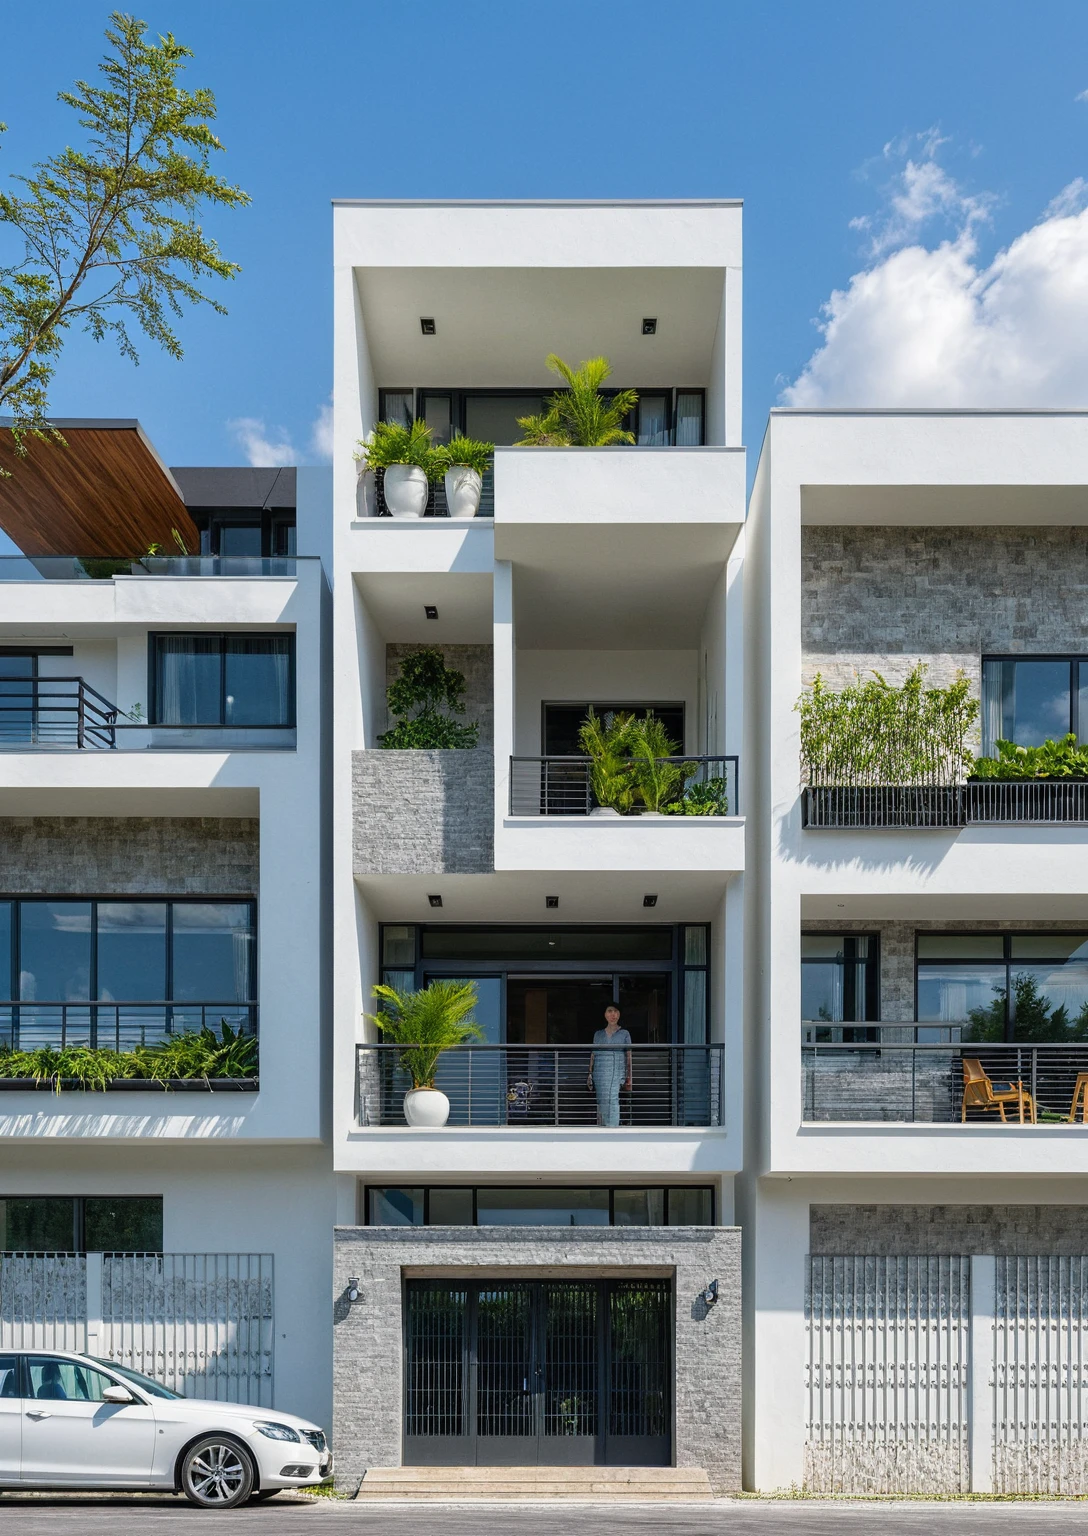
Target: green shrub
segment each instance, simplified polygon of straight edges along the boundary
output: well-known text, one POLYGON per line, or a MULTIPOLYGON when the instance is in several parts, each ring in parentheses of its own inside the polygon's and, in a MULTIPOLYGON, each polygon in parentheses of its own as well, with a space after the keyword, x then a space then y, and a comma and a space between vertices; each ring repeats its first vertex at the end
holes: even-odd
POLYGON ((729 814, 728 790, 727 781, 724 777, 712 777, 703 782, 692 784, 687 788, 682 799, 665 807, 670 814, 702 816, 725 816, 729 814))
POLYGON ((566 446, 599 447, 635 443, 634 435, 623 427, 623 421, 637 404, 638 396, 634 389, 619 390, 608 396, 601 394, 601 387, 611 374, 611 365, 604 356, 585 360, 575 370, 553 353, 546 358, 546 366, 564 381, 567 388, 552 395, 543 414, 517 419, 524 435, 517 446, 566 446))
POLYGON ((29 1078, 38 1082, 51 1081, 59 1093, 63 1080, 71 1080, 84 1090, 103 1091, 115 1080, 143 1080, 163 1083, 174 1079, 255 1078, 258 1067, 258 1043, 256 1038, 235 1030, 223 1019, 218 1034, 206 1024, 200 1031, 186 1031, 155 1045, 120 1051, 82 1045, 24 1050, 0 1047, 0 1078, 29 1078))
POLYGON ((637 789, 630 761, 634 719, 630 713, 617 713, 606 723, 591 707, 579 730, 579 743, 590 762, 589 773, 591 790, 599 806, 616 810, 621 814, 628 814, 636 803, 637 789))
POLYGON ((1039 745, 1026 747, 1001 739, 996 742, 997 757, 979 757, 973 764, 971 778, 979 780, 1023 781, 1028 780, 1088 780, 1088 746, 1080 746, 1074 732, 1057 739, 1048 739, 1039 745))
POLYGON ((924 688, 926 665, 918 662, 899 688, 889 684, 878 672, 837 692, 827 689, 819 673, 800 699, 802 773, 811 785, 901 785, 959 783, 975 763, 970 744, 979 714, 979 701, 971 697, 969 679, 961 672, 947 688, 924 688))
POLYGON ((355 457, 373 471, 383 470, 395 465, 413 465, 424 469, 430 481, 440 479, 446 465, 441 458, 441 450, 431 445, 432 431, 422 419, 415 419, 409 424, 392 421, 379 421, 368 437, 359 443, 355 457))
POLYGON ((641 804, 647 811, 673 814, 687 782, 698 769, 695 763, 661 761, 678 756, 678 744, 670 738, 664 724, 650 711, 640 718, 629 712, 615 714, 607 724, 591 709, 579 732, 579 742, 590 762, 590 785, 598 805, 628 814, 641 804))
POLYGON ((411 1077, 414 1088, 433 1088, 438 1062, 444 1051, 485 1037, 470 1016, 477 1003, 477 988, 473 981, 435 980, 423 989, 407 992, 380 983, 373 988, 374 995, 386 1006, 369 1017, 386 1038, 400 1047, 399 1064, 411 1077))
POLYGON ((449 443, 435 450, 444 471, 456 466, 463 466, 475 471, 482 476, 490 466, 495 447, 494 443, 480 441, 458 434, 453 437, 449 443))
POLYGON ((479 726, 476 722, 464 723, 451 719, 451 713, 464 713, 463 695, 466 685, 463 673, 446 667, 442 653, 437 647, 426 647, 410 653, 401 660, 399 677, 387 688, 387 704, 396 724, 377 738, 381 748, 400 750, 469 749, 477 746, 479 726))

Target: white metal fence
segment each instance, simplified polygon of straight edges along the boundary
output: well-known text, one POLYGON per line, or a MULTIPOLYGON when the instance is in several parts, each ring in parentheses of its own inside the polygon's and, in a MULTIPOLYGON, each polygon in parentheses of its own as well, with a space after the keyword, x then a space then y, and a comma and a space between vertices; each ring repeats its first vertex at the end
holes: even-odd
POLYGON ((0 1254, 0 1348, 53 1348, 81 1350, 140 1370, 187 1396, 271 1406, 273 1401, 274 1292, 271 1254, 0 1254))
POLYGON ((808 1418, 805 1482, 813 1491, 851 1493, 928 1491, 954 1493, 969 1487, 967 1416, 969 1297, 969 1261, 958 1257, 876 1257, 828 1256, 809 1258, 806 1300, 809 1346, 807 1368, 808 1418))

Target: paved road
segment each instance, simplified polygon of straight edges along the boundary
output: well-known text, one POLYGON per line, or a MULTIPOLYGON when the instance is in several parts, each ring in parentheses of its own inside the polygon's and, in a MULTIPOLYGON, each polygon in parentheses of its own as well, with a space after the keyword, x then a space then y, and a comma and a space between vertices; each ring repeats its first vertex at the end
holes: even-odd
POLYGON ((179 1499, 104 1497, 34 1498, 0 1494, 0 1529, 4 1536, 116 1536, 182 1536, 183 1531, 208 1536, 428 1536, 642 1536, 1022 1536, 1067 1536, 1086 1530, 1088 1503, 879 1504, 784 1501, 719 1502, 711 1506, 435 1505, 363 1507, 344 1501, 274 1501, 221 1515, 195 1510, 179 1499))

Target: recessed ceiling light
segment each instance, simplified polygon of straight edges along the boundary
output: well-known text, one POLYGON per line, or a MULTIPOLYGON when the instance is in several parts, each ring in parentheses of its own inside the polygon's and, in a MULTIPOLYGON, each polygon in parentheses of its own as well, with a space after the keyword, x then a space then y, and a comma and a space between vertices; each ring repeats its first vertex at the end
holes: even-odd
POLYGON ((646 908, 655 908, 658 900, 657 894, 646 894, 643 898, 643 906, 646 908))
POLYGON ((642 335, 656 335, 657 321, 656 317, 645 317, 642 321, 642 335))
POLYGON ((425 617, 429 620, 437 620, 439 616, 437 607, 434 605, 424 605, 425 617))
POLYGON ((425 336, 434 336, 436 333, 436 323, 434 317, 421 317, 420 320, 421 333, 425 336))
POLYGON ((559 906, 559 897, 550 895, 545 898, 546 909, 557 909, 559 906))
POLYGON ((443 904, 443 900, 441 894, 429 894, 428 899, 429 905, 433 908, 441 908, 443 904))

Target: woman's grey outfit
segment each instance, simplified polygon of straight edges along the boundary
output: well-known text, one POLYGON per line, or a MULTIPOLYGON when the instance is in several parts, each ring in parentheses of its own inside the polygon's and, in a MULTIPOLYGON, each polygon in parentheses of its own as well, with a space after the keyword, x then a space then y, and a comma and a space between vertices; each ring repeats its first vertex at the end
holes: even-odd
POLYGON ((626 1052, 633 1042, 627 1029, 621 1027, 610 1035, 604 1027, 596 1031, 593 1038, 593 1059, 592 1074, 598 1109, 599 1123, 603 1126, 615 1127, 620 1125, 619 1096, 621 1085, 626 1081, 627 1069, 626 1052))

